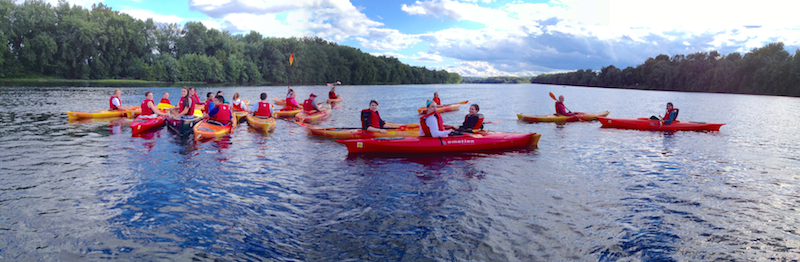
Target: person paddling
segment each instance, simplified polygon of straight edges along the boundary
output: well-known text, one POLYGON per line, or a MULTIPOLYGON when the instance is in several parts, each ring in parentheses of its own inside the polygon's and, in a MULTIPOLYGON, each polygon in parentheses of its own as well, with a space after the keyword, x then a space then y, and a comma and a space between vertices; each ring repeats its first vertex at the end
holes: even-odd
POLYGON ((230 124, 230 120, 233 118, 232 113, 229 106, 223 103, 224 100, 224 96, 216 96, 214 100, 216 106, 211 110, 209 112, 206 117, 210 120, 216 121, 222 125, 226 125, 230 124))
POLYGON ((564 95, 560 95, 558 100, 555 103, 556 116, 557 115, 572 116, 576 115, 575 114, 566 109, 565 105, 563 103, 564 99, 564 95))
POLYGON ((171 104, 170 100, 169 99, 169 93, 167 92, 165 92, 162 97, 160 101, 160 103, 171 104))
POLYGON ((434 94, 433 101, 438 105, 436 106, 441 106, 442 104, 440 99, 439 96, 438 92, 435 92, 434 94))
POLYGON ((191 98, 188 94, 189 92, 187 87, 183 87, 181 90, 181 97, 176 108, 173 110, 171 110, 171 115, 173 118, 177 118, 181 117, 185 115, 193 115, 195 106, 191 98))
POLYGON ((204 103, 205 107, 201 110, 203 113, 207 113, 210 109, 215 107, 214 100, 214 96, 213 92, 208 92, 206 101, 204 103))
POLYGON ((369 104, 369 109, 365 109, 361 111, 362 130, 365 130, 375 132, 380 132, 387 135, 388 131, 385 129, 386 122, 382 120, 378 111, 378 102, 375 100, 371 100, 369 104))
POLYGON ((239 99, 240 97, 240 95, 237 91, 233 96, 233 100, 231 103, 232 110, 237 111, 246 111, 246 105, 243 101, 239 99))
POLYGON ((254 116, 263 118, 267 118, 272 117, 272 111, 273 109, 271 104, 266 101, 268 97, 266 93, 261 93, 260 97, 261 101, 253 105, 252 109, 251 110, 247 112, 251 114, 254 116))
POLYGON ((158 109, 153 100, 153 93, 149 91, 148 90, 145 94, 145 99, 141 104, 141 108, 142 112, 140 116, 138 117, 145 118, 154 118, 160 115, 166 115, 166 113, 160 112, 162 111, 158 109))
POLYGON ((298 109, 300 106, 299 104, 296 100, 296 93, 291 88, 289 91, 289 95, 286 100, 285 103, 285 107, 280 110, 282 111, 290 111, 298 109))
POLYGON ((441 115, 435 110, 438 105, 435 101, 428 101, 426 105, 426 114, 420 118, 420 130, 419 132, 420 136, 429 137, 446 137, 450 134, 452 130, 445 130, 444 128, 443 121, 441 115))
POLYGON ((335 86, 336 85, 332 86, 329 92, 329 99, 337 99, 338 97, 338 96, 335 92, 335 86))
POLYGON ((121 103, 121 90, 119 89, 115 89, 114 93, 109 100, 109 110, 115 111, 124 110, 121 103))
POLYGON ((680 109, 674 108, 673 103, 669 102, 666 105, 666 112, 663 118, 659 118, 655 116, 651 116, 650 120, 651 119, 656 120, 660 120, 662 124, 670 125, 672 122, 676 120, 680 109))
POLYGON ((308 114, 313 114, 321 111, 317 106, 314 100, 315 100, 316 96, 315 94, 311 93, 308 99, 305 100, 303 106, 303 110, 308 114))
POLYGON ((465 119, 463 123, 454 133, 474 133, 473 130, 476 129, 483 129, 483 125, 484 117, 483 115, 478 113, 480 109, 477 104, 472 104, 469 109, 469 114, 465 116, 465 119))

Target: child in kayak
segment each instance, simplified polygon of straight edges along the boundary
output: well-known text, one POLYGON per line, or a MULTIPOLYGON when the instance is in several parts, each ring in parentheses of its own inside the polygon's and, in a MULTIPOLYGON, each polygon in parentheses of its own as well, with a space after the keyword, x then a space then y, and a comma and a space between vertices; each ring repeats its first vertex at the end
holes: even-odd
POLYGON ((223 97, 223 100, 220 102, 223 104, 227 104, 227 101, 224 100, 223 91, 222 92, 221 90, 217 92, 215 97, 223 97))
POLYGON ((204 104, 205 107, 201 110, 203 113, 207 113, 210 109, 215 107, 214 100, 214 95, 212 92, 208 92, 207 94, 207 98, 204 104))
POLYGON ((572 116, 575 114, 566 109, 566 108, 563 103, 564 99, 564 95, 560 95, 558 100, 555 103, 556 115, 572 116))
POLYGON ((142 102, 141 107, 142 112, 140 116, 138 117, 145 118, 154 118, 160 115, 166 115, 166 113, 160 112, 162 111, 158 109, 153 100, 153 93, 148 91, 145 94, 145 100, 142 102))
POLYGON ((272 111, 273 109, 271 104, 266 101, 268 97, 266 93, 261 93, 260 97, 261 101, 253 105, 252 109, 251 110, 247 112, 251 114, 254 116, 265 118, 273 117, 272 116, 272 111))
POLYGON ((181 90, 181 97, 176 108, 170 111, 172 118, 178 118, 187 115, 192 115, 194 112, 194 104, 191 98, 188 94, 189 92, 187 87, 183 87, 181 90))
POLYGON ((162 97, 160 101, 160 103, 171 104, 170 100, 169 99, 169 93, 167 92, 165 92, 162 97))
POLYGON ((387 123, 381 119, 378 110, 378 102, 375 100, 371 100, 369 105, 369 109, 365 109, 361 111, 362 130, 365 130, 375 132, 380 132, 384 134, 388 133, 387 129, 383 129, 387 123))
POLYGON ((309 99, 305 100, 303 106, 303 110, 308 114, 313 114, 321 111, 317 106, 314 100, 317 96, 315 94, 311 93, 309 97, 309 99))
POLYGON ((225 97, 221 96, 216 96, 214 100, 216 105, 207 115, 207 119, 215 121, 222 125, 226 125, 230 124, 230 121, 233 117, 232 112, 229 106, 223 103, 225 97))
POLYGON ((246 105, 243 101, 239 99, 240 97, 239 93, 237 91, 233 96, 233 100, 231 103, 232 110, 239 111, 246 111, 246 105))
POLYGON ((329 93, 329 99, 337 99, 338 97, 338 96, 335 92, 335 85, 333 85, 330 90, 329 93))
POLYGON ((666 105, 666 112, 663 118, 659 118, 655 116, 651 116, 651 118, 649 119, 656 120, 660 120, 662 124, 670 125, 668 124, 670 124, 677 119, 677 116, 679 112, 679 109, 675 108, 674 109, 673 103, 669 102, 666 105))
POLYGON ((196 88, 192 87, 188 87, 188 92, 193 103, 193 104, 197 105, 198 104, 203 104, 198 97, 196 88))
POLYGON ((420 130, 419 132, 420 136, 429 137, 446 137, 450 134, 452 130, 445 130, 443 125, 443 121, 441 116, 436 110, 438 104, 434 101, 428 101, 426 105, 426 114, 420 118, 420 130))
POLYGON ((440 106, 442 105, 440 100, 438 92, 435 92, 434 94, 433 101, 438 105, 436 106, 440 106))
POLYGON ((298 102, 296 100, 296 94, 291 88, 289 91, 289 95, 286 100, 285 103, 285 107, 280 110, 282 111, 290 111, 298 109, 300 106, 298 102))
POLYGON ((483 129, 483 125, 484 117, 483 115, 478 113, 479 111, 479 106, 476 104, 472 104, 469 109, 469 114, 465 116, 465 119, 462 125, 455 131, 451 133, 451 135, 455 134, 472 133, 474 129, 483 129))

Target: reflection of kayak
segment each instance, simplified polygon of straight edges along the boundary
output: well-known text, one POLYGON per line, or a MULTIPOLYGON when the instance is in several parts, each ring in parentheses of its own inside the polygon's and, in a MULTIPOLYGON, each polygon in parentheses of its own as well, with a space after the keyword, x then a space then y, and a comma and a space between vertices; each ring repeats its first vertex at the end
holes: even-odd
POLYGON ((256 116, 248 115, 246 117, 249 126, 268 132, 274 131, 276 127, 276 122, 275 118, 269 117, 271 118, 264 118, 256 116))
POLYGON ((149 118, 137 117, 131 124, 132 133, 135 134, 141 133, 150 130, 160 128, 164 125, 166 118, 165 116, 158 116, 154 118, 149 118))
POLYGON ((541 115, 533 116, 521 114, 517 114, 518 119, 522 121, 529 122, 574 122, 579 121, 577 116, 580 116, 582 120, 587 121, 595 120, 598 117, 602 117, 606 116, 611 112, 606 111, 601 113, 593 113, 575 112, 576 116, 568 116, 549 114, 551 115, 541 115))
POLYGON ((301 122, 312 123, 317 122, 326 117, 330 115, 331 111, 330 109, 326 109, 312 114, 309 114, 304 111, 302 111, 296 114, 296 116, 301 122))
POLYGON ((195 140, 200 140, 204 139, 220 137, 228 134, 231 130, 231 123, 224 125, 219 125, 207 122, 207 120, 205 120, 195 125, 193 131, 195 140))
POLYGON ((598 117, 598 119, 604 128, 615 128, 630 129, 647 130, 670 131, 718 131, 723 124, 699 122, 690 122, 674 121, 667 125, 663 124, 658 120, 652 120, 648 118, 639 118, 635 119, 629 118, 614 118, 598 117))
POLYGON ((482 134, 468 134, 457 136, 437 138, 427 137, 396 137, 366 139, 336 140, 336 142, 344 144, 347 146, 349 153, 432 153, 455 152, 465 152, 517 148, 521 148, 529 146, 536 146, 541 135, 536 133, 521 134, 513 133, 501 133, 490 132, 482 134))
POLYGON ((237 123, 242 123, 247 120, 246 119, 247 112, 245 111, 233 111, 234 118, 236 119, 237 123))
POLYGON ((294 109, 296 110, 282 111, 277 111, 273 112, 273 116, 279 118, 293 117, 297 114, 303 110, 301 109, 294 109))
POLYGON ((128 110, 105 110, 93 112, 85 112, 67 111, 68 119, 80 119, 101 118, 107 118, 124 117, 137 111, 138 109, 138 114, 135 115, 141 114, 141 109, 137 106, 132 109, 128 110))
MULTIPOLYGON (((445 105, 439 106, 437 108, 437 112, 441 113, 455 111, 459 110, 460 105, 469 103, 467 102, 469 101, 463 101, 458 103, 445 105)), ((424 114, 426 110, 426 107, 419 107, 418 109, 418 113, 420 114, 424 114)))
POLYGON ((183 136, 193 132, 193 127, 203 119, 201 118, 190 116, 183 116, 176 119, 169 117, 166 118, 167 126, 169 128, 183 136))
POLYGON ((358 139, 382 137, 419 137, 419 125, 415 125, 401 126, 395 129, 387 129, 387 135, 380 132, 375 132, 364 130, 360 128, 325 128, 309 124, 300 124, 306 126, 312 135, 327 137, 337 139, 358 139))
POLYGON ((285 103, 286 99, 280 99, 276 97, 273 97, 274 104, 277 105, 285 105, 285 103))
POLYGON ((336 99, 327 99, 327 103, 331 104, 332 103, 338 103, 342 101, 342 96, 338 94, 336 99))

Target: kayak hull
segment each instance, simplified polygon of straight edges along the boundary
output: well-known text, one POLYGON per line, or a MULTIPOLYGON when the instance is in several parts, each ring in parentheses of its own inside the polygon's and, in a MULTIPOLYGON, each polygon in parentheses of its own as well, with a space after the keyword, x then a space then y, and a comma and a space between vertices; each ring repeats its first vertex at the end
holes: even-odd
POLYGON ((194 139, 197 140, 210 139, 224 136, 230 133, 232 127, 232 123, 223 126, 209 123, 206 121, 202 121, 194 126, 193 130, 194 134, 194 139))
POLYGON ((154 118, 147 118, 137 117, 131 124, 132 134, 137 134, 161 128, 165 124, 166 118, 165 116, 158 116, 154 118))
POLYGON ((68 119, 99 119, 106 118, 127 117, 132 118, 141 114, 141 109, 137 106, 132 109, 126 110, 104 110, 93 112, 87 112, 67 111, 68 119))
MULTIPOLYGON (((459 109, 462 104, 466 104, 469 102, 467 101, 463 101, 458 103, 445 105, 437 107, 437 112, 441 113, 455 111, 459 110, 459 109)), ((418 110, 418 114, 422 115, 423 114, 425 113, 427 108, 425 107, 419 107, 418 110)))
POLYGON ((336 103, 340 103, 342 100, 342 96, 338 94, 336 99, 327 99, 327 103, 331 104, 336 103))
POLYGON ((247 121, 249 126, 262 130, 266 132, 271 132, 275 130, 276 126, 276 122, 275 118, 262 118, 250 115, 247 115, 246 118, 247 121))
POLYGON ((193 133, 193 129, 195 125, 202 121, 202 118, 195 117, 191 116, 185 116, 175 119, 176 118, 167 117, 166 120, 168 128, 183 136, 193 133))
POLYGON ((174 108, 175 107, 170 104, 166 103, 159 103, 157 106, 157 108, 162 109, 162 110, 174 108))
POLYGON ((438 138, 426 137, 380 138, 366 139, 338 140, 335 141, 346 145, 349 153, 398 153, 402 154, 409 153, 415 154, 430 153, 465 152, 521 148, 538 145, 538 141, 542 134, 534 133, 523 134, 511 133, 494 133, 491 132, 483 134, 470 134, 458 136, 438 138))
POLYGON ((324 110, 311 114, 309 114, 304 111, 302 111, 296 114, 296 116, 301 122, 310 123, 315 123, 320 121, 324 118, 328 117, 332 111, 329 109, 326 110, 324 110))
POLYGON ((675 121, 667 125, 662 124, 659 120, 652 120, 648 118, 639 118, 635 119, 629 118, 614 118, 598 117, 598 119, 602 125, 603 128, 611 128, 630 129, 643 130, 666 131, 719 131, 720 127, 726 124, 712 123, 688 122, 675 121))
POLYGON ((591 113, 575 112, 578 116, 574 116, 552 115, 554 114, 546 115, 541 115, 533 116, 521 114, 517 114, 517 116, 520 121, 529 122, 574 122, 581 121, 577 118, 580 117, 584 121, 590 121, 595 120, 599 117, 604 117, 611 113, 609 111, 598 113, 591 113))
POLYGON ((285 118, 294 117, 303 110, 301 109, 297 109, 295 110, 281 111, 277 111, 273 112, 273 116, 277 118, 285 118))
POLYGON ((273 97, 274 104, 277 105, 285 105, 286 101, 286 99, 282 99, 275 97, 273 97))
POLYGON ((404 129, 399 128, 397 129, 387 129, 387 133, 385 134, 378 132, 369 131, 361 129, 337 128, 327 128, 311 125, 305 125, 311 134, 313 135, 337 139, 365 139, 383 137, 419 137, 419 125, 414 128, 404 129))
POLYGON ((246 121, 247 112, 245 111, 233 111, 233 114, 237 122, 238 123, 242 123, 246 121))

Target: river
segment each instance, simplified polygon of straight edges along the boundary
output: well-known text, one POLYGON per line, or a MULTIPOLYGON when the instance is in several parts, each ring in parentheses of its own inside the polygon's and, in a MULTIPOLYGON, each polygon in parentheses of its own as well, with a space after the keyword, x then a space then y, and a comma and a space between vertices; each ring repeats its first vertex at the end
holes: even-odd
MULTIPOLYGON (((274 133, 266 136, 242 124, 227 140, 203 142, 182 139, 165 128, 143 137, 132 137, 129 127, 107 120, 69 122, 65 111, 92 111, 106 108, 113 88, 89 87, 0 87, 0 260, 24 261, 129 260, 177 260, 386 261, 514 261, 719 260, 800 259, 800 131, 800 98, 764 96, 606 89, 527 84, 512 85, 468 84, 460 85, 338 86, 337 91, 345 99, 322 126, 360 127, 358 116, 372 98, 379 101, 381 117, 393 123, 418 123, 417 109, 438 90, 444 104, 466 100, 479 104, 487 121, 502 121, 487 125, 488 130, 542 133, 538 148, 487 152, 413 156, 348 155, 346 147, 331 140, 309 136, 305 128, 281 119, 274 133), (599 122, 557 124, 517 122, 516 113, 545 114, 555 110, 548 92, 566 96, 565 105, 575 111, 598 112, 611 111, 610 117, 632 118, 663 114, 666 101, 681 109, 680 120, 726 123, 719 132, 657 132, 600 128, 599 122)), ((222 89, 228 99, 235 91, 254 103, 261 91, 281 98, 287 87, 200 87, 200 96, 222 89)), ((177 87, 123 88, 123 104, 140 104, 146 91, 154 91, 156 101, 167 91, 175 103, 180 93, 177 87)), ((326 97, 327 86, 294 86, 300 100, 312 92, 326 97)), ((460 111, 442 114, 446 123, 459 125, 467 111, 466 105, 460 111)))

